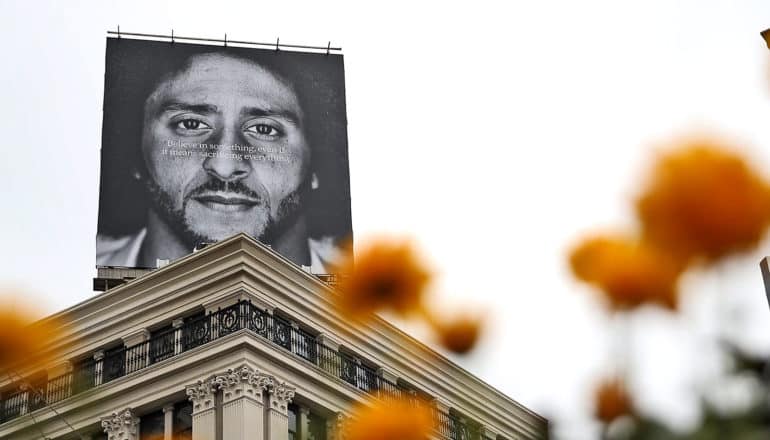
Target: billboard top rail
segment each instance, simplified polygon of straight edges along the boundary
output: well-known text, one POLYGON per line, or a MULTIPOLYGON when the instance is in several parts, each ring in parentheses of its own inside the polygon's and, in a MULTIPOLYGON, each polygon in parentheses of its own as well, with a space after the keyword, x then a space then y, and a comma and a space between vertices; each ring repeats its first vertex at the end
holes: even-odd
POLYGON ((316 51, 329 53, 342 51, 342 47, 332 47, 330 40, 326 46, 317 46, 307 45, 287 44, 281 43, 278 37, 275 43, 269 43, 238 40, 232 40, 227 38, 227 34, 224 35, 224 39, 185 36, 175 35, 173 29, 170 35, 160 34, 153 34, 121 31, 118 25, 118 31, 107 30, 108 36, 117 36, 117 38, 128 37, 135 37, 161 39, 166 39, 172 43, 178 40, 217 43, 221 43, 225 46, 232 44, 254 46, 268 48, 273 48, 277 51, 281 49, 304 50, 316 51))

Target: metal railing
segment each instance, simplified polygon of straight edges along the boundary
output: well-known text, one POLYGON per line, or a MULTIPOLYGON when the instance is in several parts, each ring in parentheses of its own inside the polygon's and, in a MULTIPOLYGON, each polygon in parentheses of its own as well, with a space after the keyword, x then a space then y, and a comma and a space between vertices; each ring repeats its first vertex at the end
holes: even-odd
MULTIPOLYGON (((317 341, 315 336, 287 320, 260 309, 247 300, 189 320, 180 327, 166 330, 153 335, 147 341, 131 346, 105 350, 101 358, 88 359, 75 365, 72 372, 48 380, 47 386, 38 393, 30 391, 17 391, 0 399, 0 424, 50 404, 54 403, 124 376, 241 330, 248 330, 322 369, 328 373, 367 393, 377 397, 406 397, 417 398, 416 393, 377 374, 376 370, 352 356, 333 349, 317 341)), ((442 436, 451 440, 468 440, 477 438, 467 424, 451 414, 436 410, 437 426, 442 436)))

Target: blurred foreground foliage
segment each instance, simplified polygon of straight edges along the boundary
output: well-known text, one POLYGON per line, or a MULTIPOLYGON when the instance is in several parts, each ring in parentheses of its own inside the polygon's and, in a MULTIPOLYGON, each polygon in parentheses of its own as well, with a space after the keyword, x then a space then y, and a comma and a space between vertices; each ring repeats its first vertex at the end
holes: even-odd
POLYGON ((703 412, 701 422, 691 431, 683 433, 674 431, 654 419, 643 416, 635 416, 617 420, 608 426, 604 436, 605 440, 770 440, 770 360, 745 353, 731 343, 726 343, 726 350, 733 362, 734 367, 730 373, 731 377, 754 378, 761 388, 758 392, 758 399, 739 411, 727 411, 719 409, 705 398, 700 401, 703 412))

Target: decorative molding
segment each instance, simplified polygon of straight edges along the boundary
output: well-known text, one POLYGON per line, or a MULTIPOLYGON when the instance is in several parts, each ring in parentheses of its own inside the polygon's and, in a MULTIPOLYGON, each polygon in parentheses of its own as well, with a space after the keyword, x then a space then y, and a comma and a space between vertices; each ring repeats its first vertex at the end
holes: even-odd
POLYGON ((104 431, 107 435, 108 440, 139 440, 139 418, 135 417, 130 407, 118 412, 113 412, 110 416, 101 418, 101 425, 104 431))

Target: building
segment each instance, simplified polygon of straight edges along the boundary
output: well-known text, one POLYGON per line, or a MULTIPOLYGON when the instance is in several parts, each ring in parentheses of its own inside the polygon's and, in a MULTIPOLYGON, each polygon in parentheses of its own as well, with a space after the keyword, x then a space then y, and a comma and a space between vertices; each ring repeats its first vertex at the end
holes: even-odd
POLYGON ((364 328, 355 327, 333 312, 329 298, 334 294, 328 284, 242 233, 159 268, 99 294, 52 317, 66 322, 58 339, 50 343, 61 358, 45 371, 12 372, 2 385, 0 439, 132 439, 164 438, 205 440, 278 439, 326 440, 342 439, 350 404, 372 396, 407 395, 431 401, 439 424, 435 439, 546 439, 548 422, 381 319, 364 328))

